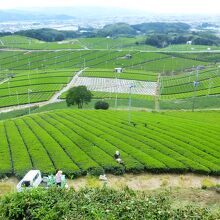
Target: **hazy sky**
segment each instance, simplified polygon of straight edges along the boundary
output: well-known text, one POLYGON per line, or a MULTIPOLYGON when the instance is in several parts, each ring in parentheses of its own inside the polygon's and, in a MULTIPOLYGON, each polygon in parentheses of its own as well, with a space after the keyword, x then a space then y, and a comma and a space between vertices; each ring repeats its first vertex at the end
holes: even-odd
POLYGON ((81 6, 110 6, 123 8, 136 9, 142 10, 150 12, 167 13, 194 13, 198 14, 198 13, 202 14, 206 13, 211 14, 211 13, 220 14, 220 0, 61 0, 36 0, 38 1, 30 0, 0 0, 0 9, 15 9, 19 8, 40 7, 50 7, 81 6))

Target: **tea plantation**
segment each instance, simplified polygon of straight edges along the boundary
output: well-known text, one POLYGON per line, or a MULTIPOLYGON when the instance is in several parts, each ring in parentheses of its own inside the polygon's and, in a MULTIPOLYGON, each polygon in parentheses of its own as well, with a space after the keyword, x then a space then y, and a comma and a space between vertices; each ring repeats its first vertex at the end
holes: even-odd
POLYGON ((166 172, 182 173, 187 172, 201 173, 213 175, 220 175, 220 152, 219 148, 220 142, 219 134, 220 128, 219 118, 220 112, 213 112, 201 114, 196 112, 183 114, 178 112, 158 113, 131 112, 131 124, 128 123, 128 111, 122 111, 66 110, 55 110, 57 111, 46 112, 0 122, 0 141, 1 145, 0 156, 0 170, 1 176, 8 175, 15 175, 20 177, 27 171, 32 168, 39 169, 44 173, 53 173, 57 169, 61 169, 70 177, 84 175, 88 173, 95 174, 99 174, 104 172, 116 174, 121 174, 125 172, 130 172, 137 173, 146 171, 159 173, 166 172), (120 151, 124 164, 120 165, 113 158, 116 149, 120 151))
MULTIPOLYGON (((185 113, 149 113, 130 111, 100 111, 88 110, 80 111, 68 109, 49 111, 53 109, 53 105, 45 108, 48 112, 3 121, 1 117, 0 126, 0 175, 15 175, 20 177, 28 170, 32 168, 40 169, 44 173, 51 173, 60 168, 70 177, 84 175, 88 173, 97 174, 105 172, 119 174, 126 172, 170 172, 181 173, 185 172, 204 173, 212 175, 220 174, 220 152, 219 123, 217 123, 219 112, 211 112, 204 117, 201 112, 185 113), (121 152, 124 164, 120 165, 114 161, 113 156, 117 149, 121 152), (131 114, 131 123, 128 123, 129 114, 131 114)), ((95 38, 78 39, 56 43, 48 43, 19 36, 1 37, 0 68, 0 108, 17 106, 20 112, 19 106, 29 103, 39 103, 48 100, 70 83, 75 75, 78 81, 74 81, 75 85, 81 82, 89 85, 96 99, 104 99, 116 106, 121 101, 123 109, 127 108, 128 100, 131 96, 133 107, 148 109, 154 109, 158 105, 162 109, 190 109, 194 103, 195 108, 216 108, 220 107, 219 97, 220 91, 220 81, 219 68, 220 52, 200 52, 199 47, 193 52, 181 52, 172 48, 168 51, 151 48, 147 51, 136 48, 131 49, 131 45, 136 39, 122 38, 110 39, 106 48, 106 39, 95 38), (123 67, 123 73, 114 73, 117 67, 123 67), (136 85, 129 95, 129 86, 132 82, 136 85), (83 70, 81 74, 76 74, 83 70)), ((62 93, 59 98, 65 98, 66 93, 62 93)), ((92 109, 96 100, 92 100, 93 105, 92 109)))

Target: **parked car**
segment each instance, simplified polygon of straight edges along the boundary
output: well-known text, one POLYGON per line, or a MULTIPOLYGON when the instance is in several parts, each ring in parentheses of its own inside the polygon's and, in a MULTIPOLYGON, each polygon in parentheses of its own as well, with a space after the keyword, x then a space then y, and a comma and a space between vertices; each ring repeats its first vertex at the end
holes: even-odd
POLYGON ((41 184, 42 180, 42 178, 40 170, 30 170, 17 185, 17 191, 20 192, 25 188, 30 188, 37 187, 41 184))

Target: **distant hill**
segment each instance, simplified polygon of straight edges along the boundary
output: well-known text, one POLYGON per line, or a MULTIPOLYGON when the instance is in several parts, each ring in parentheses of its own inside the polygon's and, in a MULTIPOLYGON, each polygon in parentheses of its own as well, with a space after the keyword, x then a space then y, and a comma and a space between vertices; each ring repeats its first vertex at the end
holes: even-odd
POLYGON ((23 11, 13 10, 4 10, 0 11, 0 22, 15 21, 35 21, 54 20, 70 20, 75 18, 71 16, 63 14, 48 14, 32 12, 23 11))
POLYGON ((117 8, 107 7, 109 8, 103 7, 75 7, 65 8, 67 7, 55 8, 51 7, 49 8, 29 8, 18 10, 1 10, 0 13, 0 22, 11 21, 33 21, 38 20, 36 21, 51 20, 69 20, 77 18, 92 18, 94 19, 107 17, 111 17, 118 16, 116 17, 136 16, 140 16, 146 15, 146 12, 117 8))
POLYGON ((92 18, 100 19, 100 17, 109 17, 118 16, 116 17, 125 16, 130 16, 128 17, 135 16, 146 16, 150 15, 149 13, 142 11, 134 9, 135 10, 129 9, 110 7, 86 7, 78 6, 76 7, 61 7, 57 8, 53 7, 47 8, 43 8, 25 9, 26 11, 42 13, 43 14, 63 14, 76 17, 91 18, 92 18))

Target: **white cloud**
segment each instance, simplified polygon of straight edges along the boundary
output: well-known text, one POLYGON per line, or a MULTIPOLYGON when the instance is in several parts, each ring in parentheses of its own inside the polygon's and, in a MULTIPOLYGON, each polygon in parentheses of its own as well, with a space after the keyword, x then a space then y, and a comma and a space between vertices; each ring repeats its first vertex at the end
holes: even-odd
POLYGON ((219 0, 107 0, 62 0, 64 1, 56 0, 39 0, 35 1, 29 0, 0 0, 0 9, 17 8, 40 7, 55 7, 78 6, 106 6, 126 8, 143 10, 145 11, 163 13, 214 13, 219 14, 219 8, 220 4, 219 0))

